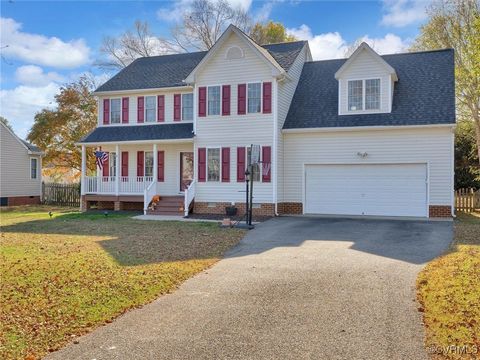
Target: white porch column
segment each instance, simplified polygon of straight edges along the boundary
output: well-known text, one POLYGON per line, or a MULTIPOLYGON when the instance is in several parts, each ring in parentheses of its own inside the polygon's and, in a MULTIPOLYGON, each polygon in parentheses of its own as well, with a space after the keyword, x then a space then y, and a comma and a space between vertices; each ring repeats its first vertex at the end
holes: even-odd
POLYGON ((115 178, 116 176, 115 192, 117 196, 119 195, 120 181, 120 176, 121 162, 120 149, 118 143, 115 148, 116 164, 116 171, 115 178))
POLYGON ((86 146, 82 144, 81 149, 82 153, 81 154, 82 163, 81 164, 81 195, 85 195, 86 177, 86 160, 87 162, 86 155, 86 146))
POLYGON ((154 144, 153 145, 153 161, 154 159, 153 166, 153 181, 156 182, 158 177, 158 147, 156 143, 154 144))

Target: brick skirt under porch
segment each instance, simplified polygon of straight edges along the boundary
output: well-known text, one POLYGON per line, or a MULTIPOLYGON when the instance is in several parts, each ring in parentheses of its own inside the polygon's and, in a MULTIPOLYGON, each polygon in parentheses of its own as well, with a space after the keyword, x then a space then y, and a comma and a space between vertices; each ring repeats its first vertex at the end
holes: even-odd
POLYGON ((123 210, 136 210, 143 211, 144 201, 143 196, 118 196, 110 195, 81 195, 81 211, 86 211, 91 209, 95 206, 99 210, 112 210, 116 211, 123 210))

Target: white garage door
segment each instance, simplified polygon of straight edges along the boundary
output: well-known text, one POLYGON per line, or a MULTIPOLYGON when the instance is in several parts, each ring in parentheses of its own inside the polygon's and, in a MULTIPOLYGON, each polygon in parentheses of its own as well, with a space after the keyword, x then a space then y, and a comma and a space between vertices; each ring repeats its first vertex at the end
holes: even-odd
POLYGON ((426 210, 427 192, 427 175, 426 164, 376 164, 372 165, 361 164, 357 165, 307 165, 305 169, 305 213, 310 214, 374 215, 385 216, 427 216, 426 210))

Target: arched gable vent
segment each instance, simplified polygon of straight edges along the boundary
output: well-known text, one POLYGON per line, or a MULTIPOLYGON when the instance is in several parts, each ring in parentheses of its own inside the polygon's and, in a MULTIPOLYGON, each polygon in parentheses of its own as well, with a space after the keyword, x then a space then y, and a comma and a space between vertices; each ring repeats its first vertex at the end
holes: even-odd
POLYGON ((232 60, 233 59, 238 59, 243 58, 244 55, 242 50, 240 47, 236 46, 231 46, 231 47, 227 49, 226 55, 226 59, 232 60))

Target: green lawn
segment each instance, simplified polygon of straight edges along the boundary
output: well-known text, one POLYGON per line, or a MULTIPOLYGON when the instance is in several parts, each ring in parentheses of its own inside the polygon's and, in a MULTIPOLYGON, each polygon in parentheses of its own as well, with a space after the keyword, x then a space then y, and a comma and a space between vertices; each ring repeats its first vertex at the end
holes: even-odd
POLYGON ((480 358, 480 214, 460 214, 455 221, 454 241, 448 252, 442 256, 430 262, 419 275, 417 281, 418 297, 424 312, 424 322, 426 330, 426 346, 435 358, 441 359, 449 358, 475 359, 480 358), (461 348, 448 350, 444 347, 453 345, 461 348), (463 351, 467 353, 458 354, 463 351))
POLYGON ((142 221, 132 219, 130 214, 82 214, 74 210, 53 209, 53 219, 48 216, 48 207, 23 207, 1 212, 0 272, 1 276, 0 289, 0 359, 37 358, 63 346, 77 336, 87 332, 111 320, 129 309, 140 306, 153 300, 160 295, 171 291, 183 281, 215 263, 225 251, 239 241, 245 233, 235 229, 222 229, 213 223, 193 223, 142 221))

